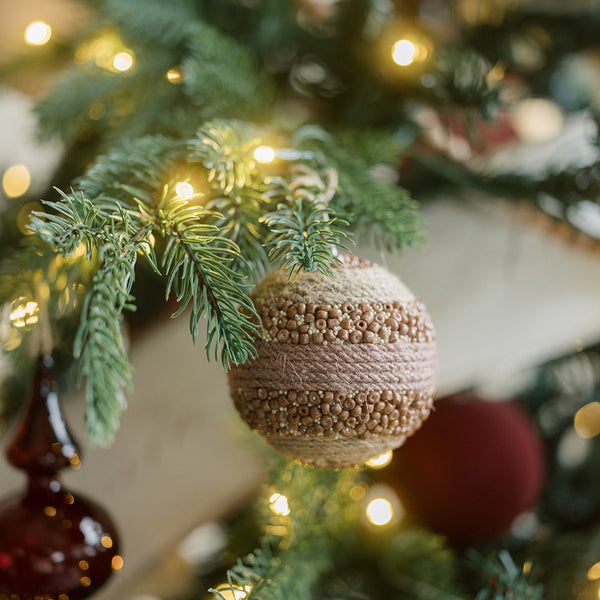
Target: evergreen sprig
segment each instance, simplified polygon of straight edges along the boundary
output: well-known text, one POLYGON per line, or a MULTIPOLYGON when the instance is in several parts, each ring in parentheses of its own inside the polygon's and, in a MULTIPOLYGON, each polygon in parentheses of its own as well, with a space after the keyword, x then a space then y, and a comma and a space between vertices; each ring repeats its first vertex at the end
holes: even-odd
POLYGON ((347 225, 347 221, 330 215, 323 207, 307 203, 299 198, 295 198, 288 204, 282 203, 277 206, 277 210, 269 213, 262 218, 265 223, 277 237, 273 241, 269 256, 278 268, 285 269, 292 281, 301 270, 312 271, 317 270, 328 276, 332 275, 331 263, 337 247, 345 248, 343 240, 348 240, 348 235, 339 225, 347 225))
POLYGON ((221 361, 227 369, 231 363, 240 364, 256 354, 252 345, 252 334, 256 329, 248 317, 256 314, 252 303, 245 292, 243 277, 227 266, 235 257, 240 258, 239 250, 233 242, 218 235, 218 227, 204 222, 207 212, 200 207, 189 205, 187 200, 175 198, 166 204, 162 202, 158 208, 161 232, 168 240, 163 256, 162 265, 168 278, 166 296, 173 290, 181 307, 172 316, 179 316, 191 302, 190 331, 195 342, 199 321, 203 315, 207 315, 207 333, 206 348, 208 356, 214 343, 216 359, 217 348, 221 347, 221 361))
POLYGON ((478 565, 483 575, 487 577, 487 585, 477 593, 475 600, 496 600, 500 598, 504 600, 543 600, 543 586, 530 583, 522 570, 517 567, 508 551, 501 549, 496 559, 485 558, 473 550, 468 553, 471 559, 478 565))
POLYGON ((300 145, 316 152, 328 164, 337 170, 339 178, 339 192, 331 199, 331 209, 348 221, 349 228, 359 240, 370 242, 387 251, 399 251, 422 240, 423 227, 417 202, 396 181, 378 173, 378 168, 383 167, 395 177, 396 173, 394 163, 399 160, 401 149, 397 139, 387 133, 376 131, 359 132, 348 130, 335 135, 328 134, 300 136, 300 145))

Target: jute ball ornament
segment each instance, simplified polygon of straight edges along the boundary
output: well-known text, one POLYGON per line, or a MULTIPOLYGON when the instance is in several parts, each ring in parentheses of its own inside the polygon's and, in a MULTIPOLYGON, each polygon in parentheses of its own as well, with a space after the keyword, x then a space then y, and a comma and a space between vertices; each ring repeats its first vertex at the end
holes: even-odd
POLYGON ((430 412, 435 391, 436 352, 434 328, 425 307, 395 275, 375 263, 349 255, 341 255, 332 278, 317 272, 300 272, 293 282, 284 271, 274 271, 256 287, 251 296, 260 319, 255 345, 257 358, 232 368, 229 373, 229 387, 236 407, 245 422, 271 446, 290 459, 318 467, 349 467, 359 465, 373 457, 398 447, 419 428, 430 412))

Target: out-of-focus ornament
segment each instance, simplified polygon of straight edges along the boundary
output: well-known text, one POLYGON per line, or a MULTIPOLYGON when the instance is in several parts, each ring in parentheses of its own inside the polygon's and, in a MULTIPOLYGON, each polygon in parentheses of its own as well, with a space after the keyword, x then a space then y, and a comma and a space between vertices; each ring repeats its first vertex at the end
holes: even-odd
POLYGON ((531 142, 535 143, 547 141, 556 138, 561 132, 564 125, 564 117, 560 108, 556 103, 549 99, 543 98, 528 98, 519 102, 512 112, 511 121, 512 126, 520 139, 525 142, 531 142))
POLYGON ((0 503, 0 598, 78 600, 89 597, 115 572, 123 568, 123 560, 118 551, 118 540, 115 527, 106 512, 96 504, 63 488, 57 476, 59 470, 66 467, 80 468, 79 452, 63 420, 50 358, 39 358, 36 368, 32 393, 26 413, 11 444, 6 448, 10 463, 28 474, 27 492, 0 503))
POLYGON ((319 272, 301 272, 292 282, 284 271, 273 272, 251 294, 260 318, 259 337, 255 342, 258 358, 233 368, 229 374, 229 384, 236 407, 248 425, 276 449, 289 458, 320 467, 345 467, 357 465, 400 445, 421 426, 432 406, 436 365, 435 333, 424 305, 389 271, 369 261, 342 254, 340 264, 334 267, 334 276, 329 278, 319 272))
POLYGON ((394 457, 389 467, 377 472, 377 477, 392 486, 399 496, 409 515, 458 543, 486 542, 507 532, 516 517, 533 506, 541 492, 545 478, 546 463, 544 449, 538 434, 522 409, 515 402, 493 402, 469 395, 446 398, 436 402, 436 409, 422 429, 403 447, 394 452, 394 457))

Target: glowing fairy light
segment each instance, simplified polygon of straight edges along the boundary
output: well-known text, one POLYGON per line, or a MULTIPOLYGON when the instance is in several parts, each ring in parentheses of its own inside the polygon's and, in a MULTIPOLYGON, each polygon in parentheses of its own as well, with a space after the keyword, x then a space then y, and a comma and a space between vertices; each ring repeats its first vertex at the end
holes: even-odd
POLYGON ((380 469, 386 466, 391 462, 393 455, 391 450, 390 450, 382 454, 372 458, 365 463, 368 466, 375 469, 380 469))
POLYGON ((263 163, 267 163, 272 162, 275 158, 275 153, 274 149, 268 146, 260 146, 255 149, 254 153, 254 157, 258 162, 263 163))
POLYGON ((12 325, 17 328, 24 328, 36 324, 39 319, 39 307, 36 301, 26 301, 23 299, 18 299, 13 305, 9 314, 9 317, 12 325))
POLYGON ((247 585, 243 587, 230 586, 229 584, 223 583, 216 587, 215 591, 219 592, 219 598, 227 600, 242 600, 247 597, 252 588, 251 586, 247 585))
POLYGON ((194 194, 194 189, 192 185, 188 182, 180 182, 176 184, 175 189, 177 197, 187 199, 191 198, 194 194))
POLYGON ((590 567, 587 573, 587 577, 589 581, 593 581, 599 579, 600 579, 600 562, 596 563, 590 567))
POLYGON ((9 198, 16 198, 21 196, 26 193, 29 188, 31 181, 31 177, 29 171, 25 165, 21 164, 17 164, 7 168, 2 177, 2 188, 5 195, 9 198))
POLYGON ((173 84, 179 84, 183 82, 183 75, 181 69, 178 67, 173 67, 166 73, 166 77, 169 82, 173 84))
POLYGON ((415 45, 411 41, 404 39, 398 41, 393 45, 392 52, 392 58, 397 65, 402 66, 408 66, 415 60, 417 49, 415 45))
POLYGON ((288 503, 287 497, 283 495, 278 493, 273 493, 269 499, 270 507, 272 511, 276 514, 280 516, 286 516, 290 514, 290 509, 288 503))
POLYGON ((113 66, 117 71, 124 72, 129 70, 133 67, 134 63, 134 53, 128 50, 123 50, 125 51, 118 52, 114 57, 112 62, 113 66))
POLYGON ((376 498, 371 500, 367 506, 365 512, 368 520, 373 524, 377 526, 381 526, 385 525, 391 521, 394 515, 392 505, 386 498, 376 498))
POLYGON ((600 433, 600 402, 590 402, 578 410, 574 418, 574 427, 576 432, 580 437, 585 439, 594 437, 600 433))
POLYGON ((52 31, 51 26, 42 21, 36 21, 31 23, 26 27, 24 35, 25 41, 28 45, 39 46, 46 44, 51 39, 52 31))

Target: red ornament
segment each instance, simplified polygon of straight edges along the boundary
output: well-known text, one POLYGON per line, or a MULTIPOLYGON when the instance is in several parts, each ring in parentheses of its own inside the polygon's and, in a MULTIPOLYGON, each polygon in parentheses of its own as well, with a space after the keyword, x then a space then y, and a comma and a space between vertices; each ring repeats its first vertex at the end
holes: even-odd
POLYGON ((33 391, 26 414, 7 452, 9 462, 28 474, 28 487, 25 493, 0 503, 0 599, 17 597, 21 600, 33 600, 38 598, 58 600, 78 600, 89 597, 106 581, 114 570, 119 570, 124 562, 118 554, 118 541, 115 527, 106 512, 96 504, 64 489, 57 477, 57 471, 68 466, 78 468, 80 464, 79 452, 66 426, 59 404, 54 377, 51 370, 52 360, 47 357, 39 359, 36 369, 33 391))
POLYGON ((518 515, 534 505, 542 489, 545 477, 545 457, 542 442, 523 410, 515 402, 490 402, 468 395, 452 397, 436 402, 430 418, 416 434, 402 447, 395 451, 392 463, 380 473, 399 495, 408 513, 425 525, 443 534, 456 543, 468 543, 488 541, 505 533, 518 515))

